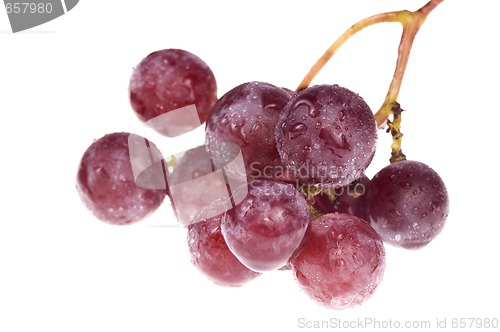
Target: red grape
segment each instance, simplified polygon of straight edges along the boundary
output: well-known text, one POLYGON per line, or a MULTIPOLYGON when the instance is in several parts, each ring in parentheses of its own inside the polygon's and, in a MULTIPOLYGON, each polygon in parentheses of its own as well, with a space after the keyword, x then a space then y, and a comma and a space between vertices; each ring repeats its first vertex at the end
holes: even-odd
MULTIPOLYGON (((242 184, 246 184, 246 177, 243 177, 240 181, 236 179, 226 180, 221 169, 213 167, 210 157, 204 145, 187 151, 177 160, 172 172, 168 177, 169 189, 169 193, 177 219, 181 224, 185 225, 216 216, 226 211, 228 205, 231 201, 231 194, 229 191, 232 187, 237 188, 242 184)), ((233 202, 239 202, 244 197, 232 196, 233 202)))
MULTIPOLYGON (((205 122, 213 106, 217 100, 217 89, 215 77, 206 63, 193 54, 183 50, 175 49, 167 49, 151 53, 142 60, 134 70, 130 80, 129 90, 130 94, 130 101, 133 109, 141 121, 145 122, 161 115, 191 105, 195 105, 198 113, 200 123, 205 122)), ((176 116, 169 118, 158 125, 152 127, 166 136, 174 136, 178 134, 176 127, 193 125, 192 120, 176 116)))
POLYGON ((426 245, 440 233, 448 216, 449 206, 448 194, 444 183, 438 174, 426 164, 416 161, 405 160, 388 165, 377 173, 371 181, 367 200, 368 210, 372 225, 387 243, 410 249, 422 247, 426 245))
POLYGON ((212 281, 218 284, 228 286, 240 286, 253 279, 259 276, 260 274, 249 269, 242 264, 232 253, 229 249, 222 235, 220 224, 221 214, 219 216, 195 223, 188 226, 188 242, 191 258, 191 262, 212 281))
POLYGON ((369 107, 360 96, 345 88, 335 85, 319 85, 303 90, 293 97, 281 112, 276 129, 276 135, 277 147, 283 163, 295 172, 296 177, 304 182, 317 184, 321 183, 338 186, 344 186, 361 177, 373 158, 377 136, 375 120, 369 107))
POLYGON ((270 84, 261 82, 249 82, 238 86, 226 93, 215 105, 207 121, 206 134, 206 143, 216 163, 227 163, 226 157, 227 153, 220 142, 230 142, 236 144, 240 147, 243 158, 245 162, 248 174, 258 177, 265 177, 274 178, 276 172, 283 173, 284 168, 281 163, 276 146, 274 130, 279 114, 291 97, 282 89, 270 84))
POLYGON ((291 261, 292 268, 299 284, 305 293, 322 305, 334 309, 342 309, 360 304, 372 294, 382 279, 385 267, 385 250, 381 238, 369 224, 355 216, 339 213, 332 213, 323 215, 311 221, 310 234, 302 250, 296 258, 291 261))
POLYGON ((249 184, 249 192, 243 201, 227 212, 221 222, 222 232, 230 249, 241 262, 249 268, 255 271, 265 271, 277 269, 285 265, 302 241, 311 217, 309 207, 305 199, 293 185, 264 179, 260 180, 254 179, 249 184))
MULTIPOLYGON (((109 134, 95 141, 85 152, 81 160, 77 174, 77 190, 83 202, 92 213, 100 220, 113 224, 129 224, 142 219, 157 209, 163 201, 167 193, 167 189, 148 189, 138 186, 134 177, 131 161, 130 148, 140 149, 140 146, 129 147, 129 142, 135 144, 137 140, 129 141, 129 133, 122 133, 109 134)), ((154 144, 143 139, 142 143, 147 142, 154 155, 161 156, 161 154, 154 144)), ((149 175, 146 169, 144 182, 152 183, 145 178, 155 179, 159 174, 164 182, 163 173, 149 175)), ((161 168, 151 167, 150 171, 161 172, 161 168)))

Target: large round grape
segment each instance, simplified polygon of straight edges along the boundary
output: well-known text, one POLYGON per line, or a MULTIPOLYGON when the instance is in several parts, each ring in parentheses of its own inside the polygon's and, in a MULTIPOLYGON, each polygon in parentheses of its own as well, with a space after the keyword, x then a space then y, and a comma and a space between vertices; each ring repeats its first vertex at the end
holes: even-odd
POLYGON ((376 174, 371 181, 367 199, 368 211, 372 225, 387 243, 410 249, 415 249, 425 246, 441 232, 447 218, 449 209, 449 200, 447 190, 444 183, 438 174, 426 164, 416 161, 405 160, 388 165, 376 174))
POLYGON ((307 241, 298 256, 290 261, 297 281, 306 294, 323 306, 335 309, 343 309, 360 304, 372 295, 383 277, 385 266, 385 250, 381 238, 369 224, 355 216, 339 213, 329 213, 312 220, 307 241))
POLYGON ((249 184, 249 191, 244 200, 227 212, 221 222, 222 232, 230 249, 234 254, 244 265, 253 270, 262 272, 281 268, 287 263, 301 243, 311 218, 310 209, 305 199, 293 185, 269 180, 252 180, 249 184))
POLYGON ((307 183, 318 184, 324 183, 336 186, 344 186, 361 177, 374 156, 377 134, 376 124, 372 112, 367 104, 358 94, 337 85, 318 85, 303 90, 294 96, 281 113, 276 128, 276 136, 277 146, 282 162, 292 170, 298 178, 307 183))
POLYGON ((239 146, 247 169, 247 173, 257 177, 263 177, 274 178, 284 171, 276 146, 274 130, 279 115, 283 108, 290 99, 289 94, 282 89, 270 84, 262 82, 249 82, 240 85, 227 92, 215 105, 207 121, 206 132, 206 143, 214 160, 218 164, 228 164, 227 156, 232 154, 226 152, 221 142, 230 142, 239 146))
MULTIPOLYGON (((129 87, 131 105, 139 119, 145 122, 168 112, 190 105, 196 105, 197 112, 201 123, 205 122, 213 106, 217 100, 217 87, 215 78, 211 70, 205 62, 190 52, 178 49, 166 49, 151 53, 136 66, 131 77, 129 87)), ((168 128, 155 128, 161 133, 169 133, 168 128)))
MULTIPOLYGON (((78 168, 76 187, 83 202, 92 213, 100 220, 113 224, 129 224, 145 218, 159 207, 167 194, 167 190, 155 189, 146 189, 137 185, 133 174, 129 149, 129 133, 122 132, 109 134, 93 142, 83 155, 78 168)), ((155 155, 161 155, 155 145, 149 142, 150 149, 154 149, 155 155)), ((152 171, 159 168, 151 168, 152 171)))
POLYGON ((229 249, 222 235, 220 225, 221 215, 208 219, 192 224, 188 225, 188 243, 191 261, 200 271, 216 284, 235 287, 240 286, 253 279, 259 276, 260 274, 249 269, 242 264, 232 253, 229 249))

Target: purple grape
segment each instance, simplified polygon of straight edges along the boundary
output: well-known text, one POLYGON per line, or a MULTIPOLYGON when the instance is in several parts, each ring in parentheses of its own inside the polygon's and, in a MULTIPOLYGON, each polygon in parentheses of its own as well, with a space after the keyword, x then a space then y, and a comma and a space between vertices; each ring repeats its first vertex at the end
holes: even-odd
MULTIPOLYGON (((121 133, 109 134, 95 141, 85 152, 80 162, 77 174, 76 188, 83 202, 92 213, 99 219, 108 223, 121 225, 128 224, 141 220, 156 210, 162 203, 167 193, 166 189, 145 189, 137 185, 133 174, 129 149, 129 133, 121 133)), ((150 149, 157 155, 162 156, 154 144, 148 142, 150 149)), ((151 170, 161 171, 161 168, 151 168, 151 170)), ((154 174, 153 176, 160 175, 164 179, 162 174, 154 174)))
POLYGON ((306 183, 313 184, 324 184, 338 186, 344 186, 361 177, 373 158, 376 142, 377 132, 375 120, 369 107, 360 96, 349 90, 336 85, 318 85, 303 90, 293 97, 281 112, 276 129, 276 136, 277 146, 282 162, 294 171, 297 178, 306 183))
MULTIPOLYGON (((201 220, 211 218, 223 213, 227 209, 226 206, 230 201, 227 183, 221 170, 216 170, 213 166, 205 145, 186 151, 176 162, 172 172, 168 178, 169 188, 169 192, 176 217, 181 224, 186 226, 201 220)), ((235 189, 241 182, 232 181, 230 185, 234 184, 235 189)), ((233 201, 237 201, 237 197, 233 197, 233 201)), ((242 183, 246 183, 245 177, 242 183)))
POLYGON ((367 203, 371 224, 386 242, 409 249, 415 249, 425 246, 440 233, 448 216, 449 206, 448 194, 444 183, 438 174, 427 165, 417 161, 405 160, 388 165, 377 173, 371 181, 367 199, 367 203))
POLYGON ((335 309, 343 309, 360 304, 373 294, 376 288, 383 278, 385 267, 385 250, 381 238, 369 224, 355 216, 339 213, 329 213, 312 220, 310 234, 301 252, 291 262, 292 268, 299 284, 306 294, 323 306, 335 309))
MULTIPOLYGON (((217 87, 215 78, 212 72, 205 62, 193 54, 183 50, 175 49, 168 49, 154 52, 150 54, 140 62, 134 70, 129 83, 130 101, 133 109, 141 121, 145 122, 168 112, 190 105, 196 105, 200 123, 204 123, 217 99, 217 87)), ((178 120, 182 124, 182 119, 172 119, 163 123, 163 127, 153 127, 162 134, 171 136, 172 127, 177 126, 174 122, 178 120)))
POLYGON ((305 199, 293 185, 264 179, 260 180, 254 179, 249 184, 249 192, 243 201, 227 212, 221 223, 222 233, 229 247, 234 254, 244 265, 253 270, 262 272, 281 268, 286 264, 301 243, 311 218, 310 209, 305 199))
POLYGON ((249 82, 238 86, 226 93, 215 105, 207 121, 206 132, 206 142, 215 164, 224 164, 228 162, 227 157, 227 152, 222 142, 231 142, 240 147, 247 171, 251 176, 274 178, 284 171, 276 146, 274 130, 279 114, 291 97, 282 89, 267 83, 259 82, 249 82))
POLYGON ((259 276, 260 274, 249 269, 242 264, 230 251, 222 235, 220 226, 221 214, 219 216, 195 223, 188 226, 188 242, 191 258, 191 262, 205 275, 216 284, 235 287, 240 286, 253 279, 259 276))
POLYGON ((206 205, 204 198, 208 190, 209 192, 214 184, 209 181, 211 180, 202 177, 212 172, 212 167, 208 153, 204 145, 186 151, 176 162, 171 173, 168 178, 169 186, 172 188, 169 194, 173 203, 174 212, 179 222, 186 226, 195 221, 197 215, 206 205), (198 179, 196 184, 197 188, 195 190, 192 184, 183 186, 182 184, 196 179, 198 179))

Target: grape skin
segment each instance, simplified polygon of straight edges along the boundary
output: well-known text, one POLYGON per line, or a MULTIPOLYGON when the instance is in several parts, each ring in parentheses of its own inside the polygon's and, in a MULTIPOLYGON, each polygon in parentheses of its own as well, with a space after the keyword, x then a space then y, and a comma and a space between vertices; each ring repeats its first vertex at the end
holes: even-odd
POLYGON ((176 217, 180 224, 186 226, 192 223, 218 215, 224 211, 228 201, 228 191, 226 183, 222 174, 217 177, 212 165, 211 160, 205 145, 202 145, 187 151, 177 160, 172 172, 168 177, 170 192, 169 192, 176 217))
POLYGON ((343 309, 360 304, 372 295, 383 277, 385 266, 385 251, 382 240, 370 225, 358 217, 341 213, 329 213, 312 220, 309 237, 304 247, 298 256, 290 262, 297 281, 305 293, 318 303, 328 308, 337 309, 343 309))
POLYGON ((444 226, 449 210, 449 200, 447 190, 444 183, 438 174, 431 168, 425 164, 417 161, 406 160, 390 164, 378 172, 371 181, 367 203, 371 224, 385 241, 393 245, 411 249, 417 249, 426 245, 438 235, 444 226))
POLYGON ((226 212, 221 224, 223 235, 229 247, 234 254, 244 265, 253 270, 261 272, 278 269, 285 265, 301 243, 311 218, 309 207, 305 199, 293 185, 264 179, 254 179, 249 184, 249 193, 242 202, 226 212))
POLYGON ((303 90, 294 96, 281 113, 276 128, 276 138, 277 146, 282 162, 293 170, 298 178, 305 183, 314 184, 327 184, 339 187, 347 185, 362 176, 374 156, 377 134, 375 121, 369 107, 360 96, 349 90, 337 85, 318 85, 303 90))
POLYGON ((273 178, 284 171, 276 146, 274 130, 279 114, 290 98, 289 94, 282 89, 270 84, 262 82, 249 82, 240 85, 227 92, 216 104, 207 121, 206 132, 206 143, 212 156, 217 164, 227 164, 226 156, 231 154, 225 151, 219 142, 230 142, 239 145, 247 170, 247 174, 257 177, 266 177, 273 178))
MULTIPOLYGON (((153 189, 145 189, 137 186, 133 175, 130 158, 128 141, 129 133, 111 133, 95 141, 85 152, 80 162, 77 174, 76 188, 84 204, 98 219, 111 224, 122 225, 134 223, 153 213, 161 204, 167 194, 167 190, 153 189)), ((160 153, 150 141, 150 147, 160 153)))
POLYGON ((176 160, 176 163, 168 177, 169 186, 174 189, 175 199, 172 196, 172 192, 169 193, 177 220, 183 225, 187 225, 194 221, 199 211, 205 207, 205 203, 203 199, 204 192, 213 186, 210 182, 199 178, 210 173, 212 169, 209 156, 204 146, 199 146, 185 152, 181 157, 176 160), (174 186, 198 178, 197 187, 194 191, 192 187, 177 187, 181 190, 175 190, 174 186))
MULTIPOLYGON (((166 49, 151 53, 139 63, 132 73, 129 85, 129 93, 131 105, 136 114, 141 121, 145 122, 165 113, 190 105, 196 105, 200 123, 204 123, 217 99, 217 87, 215 77, 206 63, 198 57, 191 53, 180 49, 166 49)), ((168 136, 169 129, 154 128, 168 136)))
POLYGON ((216 284, 224 286, 238 287, 261 275, 261 274, 251 270, 244 266, 232 253, 229 249, 222 235, 220 225, 221 215, 208 219, 192 224, 188 225, 188 243, 191 261, 194 266, 216 284))

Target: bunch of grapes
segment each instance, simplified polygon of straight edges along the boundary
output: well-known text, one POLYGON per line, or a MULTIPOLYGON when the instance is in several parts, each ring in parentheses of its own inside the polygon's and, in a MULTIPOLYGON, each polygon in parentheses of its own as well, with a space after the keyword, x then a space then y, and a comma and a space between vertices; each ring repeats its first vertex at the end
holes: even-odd
MULTIPOLYGON (((184 153, 180 158, 166 162, 154 144, 145 138, 129 133, 113 133, 96 140, 82 156, 77 177, 77 189, 84 203, 96 217, 111 224, 130 224, 142 219, 154 212, 168 196, 179 223, 187 228, 187 240, 192 263, 215 283, 226 286, 240 286, 268 271, 291 269, 299 285, 312 299, 329 308, 342 309, 360 304, 374 292, 383 277, 385 265, 384 243, 410 249, 422 248, 441 232, 448 214, 448 195, 442 179, 432 168, 418 161, 407 160, 401 150, 400 104, 387 102, 375 115, 365 101, 355 92, 335 84, 315 85, 303 84, 295 91, 262 82, 247 82, 232 89, 218 99, 215 77, 204 61, 185 50, 166 49, 149 54, 135 67, 130 82, 130 102, 138 118, 165 136, 177 136, 205 122, 205 142, 184 153), (388 126, 394 140, 391 162, 371 179, 364 175, 376 151, 377 130, 381 123, 388 126), (388 119, 387 106, 393 116, 393 122, 388 119)), ((430 11, 428 6, 439 1, 432 1, 413 15, 424 19, 430 11)), ((399 50, 408 53, 410 44, 399 50)))

